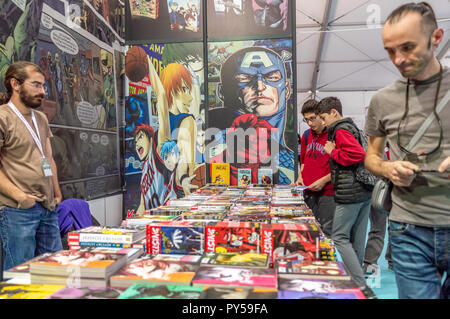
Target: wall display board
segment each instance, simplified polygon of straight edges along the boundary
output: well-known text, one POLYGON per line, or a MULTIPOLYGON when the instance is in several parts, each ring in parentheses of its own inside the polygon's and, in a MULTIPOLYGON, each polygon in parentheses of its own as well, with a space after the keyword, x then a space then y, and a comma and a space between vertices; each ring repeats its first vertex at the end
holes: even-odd
POLYGON ((144 44, 150 41, 165 41, 177 39, 180 41, 193 40, 202 40, 203 34, 203 19, 202 0, 124 0, 126 3, 126 43, 139 43, 144 44))
POLYGON ((252 169, 252 183, 258 183, 258 169, 272 169, 274 184, 288 184, 294 182, 296 139, 294 120, 293 67, 292 41, 288 39, 266 39, 260 40, 229 42, 208 42, 208 121, 207 140, 214 133, 214 142, 207 145, 208 162, 223 162, 230 163, 230 184, 237 185, 238 169, 252 169))
MULTIPOLYGON (((40 20, 40 29, 37 37, 34 61, 44 70, 46 96, 40 109, 47 115, 53 135, 51 141, 60 184, 64 199, 73 197, 87 199, 105 196, 121 190, 121 184, 119 166, 119 139, 117 119, 117 81, 120 81, 121 60, 122 53, 83 28, 77 23, 78 5, 67 1, 50 1, 50 4, 44 3, 40 20), (63 2, 65 16, 59 10, 54 10, 51 5, 63 2)), ((105 25, 103 17, 93 13, 92 8, 84 6, 85 13, 90 11, 93 19, 98 21, 98 25, 105 25)), ((114 31, 109 25, 105 30, 114 31)), ((119 43, 114 34, 114 43, 119 43)), ((80 1, 82 5, 87 2, 80 1)))
POLYGON ((0 92, 6 92, 3 82, 5 73, 11 63, 22 60, 29 61, 34 61, 36 49, 36 39, 39 32, 39 27, 43 3, 43 0, 0 0, 0 26, 0 92))
POLYGON ((126 191, 124 197, 124 206, 127 211, 138 213, 162 205, 170 199, 181 197, 206 183, 204 158, 205 144, 204 136, 205 118, 203 43, 199 42, 175 43, 141 45, 131 46, 125 56, 125 72, 128 83, 125 101, 125 169, 126 191))
POLYGON ((286 37, 291 35, 292 26, 291 11, 289 4, 290 0, 208 0, 207 11, 207 27, 209 39, 226 38, 253 37, 255 36, 263 38, 272 37, 286 37))

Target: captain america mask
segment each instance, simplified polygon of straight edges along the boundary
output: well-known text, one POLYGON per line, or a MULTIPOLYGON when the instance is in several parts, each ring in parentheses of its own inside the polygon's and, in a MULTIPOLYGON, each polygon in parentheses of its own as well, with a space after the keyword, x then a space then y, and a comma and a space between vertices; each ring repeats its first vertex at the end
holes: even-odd
POLYGON ((260 47, 253 47, 240 50, 230 56, 223 66, 221 72, 223 98, 225 107, 234 108, 239 114, 253 113, 261 117, 269 117, 273 116, 277 113, 284 112, 286 103, 286 88, 289 87, 283 62, 280 58, 274 51, 260 47))

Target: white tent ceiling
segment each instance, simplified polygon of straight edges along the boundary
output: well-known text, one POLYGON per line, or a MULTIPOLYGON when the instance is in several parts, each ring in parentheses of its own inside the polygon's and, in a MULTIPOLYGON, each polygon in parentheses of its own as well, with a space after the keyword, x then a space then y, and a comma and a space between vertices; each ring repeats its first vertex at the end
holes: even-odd
MULTIPOLYGON (((297 93, 304 95, 314 95, 316 91, 327 92, 373 91, 385 86, 397 79, 401 75, 389 59, 383 47, 381 39, 381 28, 390 12, 400 5, 412 1, 406 0, 296 0, 296 34, 297 56, 297 93)), ((439 26, 444 29, 445 35, 436 53, 439 58, 448 61, 450 52, 449 48, 450 30, 450 0, 428 0, 435 12, 439 26)))

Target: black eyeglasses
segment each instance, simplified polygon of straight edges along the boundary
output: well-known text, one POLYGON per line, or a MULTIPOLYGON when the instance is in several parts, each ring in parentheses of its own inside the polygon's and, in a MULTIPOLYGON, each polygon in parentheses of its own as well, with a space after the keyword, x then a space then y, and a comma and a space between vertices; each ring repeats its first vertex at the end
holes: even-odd
POLYGON ((409 109, 409 92, 410 80, 408 77, 407 83, 406 96, 405 107, 405 111, 402 118, 399 123, 398 127, 397 136, 397 145, 401 151, 409 155, 420 156, 426 156, 430 155, 434 153, 440 149, 443 138, 443 129, 440 117, 439 116, 436 111, 438 98, 442 79, 442 65, 440 65, 440 71, 434 103, 434 107, 433 112, 439 125, 440 129, 440 134, 439 141, 436 147, 432 150, 428 152, 423 152, 415 153, 408 150, 400 144, 400 128, 401 124, 405 119, 408 113, 409 109))
POLYGON ((306 123, 311 122, 317 119, 317 116, 313 116, 309 118, 303 118, 303 121, 306 123))

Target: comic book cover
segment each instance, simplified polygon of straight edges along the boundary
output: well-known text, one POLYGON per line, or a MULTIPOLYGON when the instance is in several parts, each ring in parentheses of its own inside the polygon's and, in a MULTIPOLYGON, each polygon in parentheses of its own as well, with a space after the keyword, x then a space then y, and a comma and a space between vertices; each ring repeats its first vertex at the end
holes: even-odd
POLYGON ((220 286, 224 286, 232 288, 237 287, 270 288, 277 288, 277 277, 275 272, 273 269, 265 268, 249 268, 213 266, 200 266, 195 275, 192 281, 192 286, 199 286, 199 285, 215 287, 220 286))
POLYGON ((5 282, 0 282, 0 299, 44 299, 56 292, 65 287, 64 285, 51 285, 45 284, 40 285, 36 284, 23 285, 17 284, 13 284, 5 282))
POLYGON ((16 278, 20 279, 29 280, 30 278, 30 265, 29 267, 30 262, 37 261, 51 255, 51 253, 43 253, 45 254, 40 255, 29 260, 23 263, 4 271, 3 274, 3 278, 5 279, 16 278))
POLYGON ((329 292, 325 293, 321 292, 311 292, 303 291, 305 292, 295 291, 278 291, 277 299, 282 299, 366 299, 364 295, 357 292, 329 292))
POLYGON ((278 277, 312 278, 323 279, 330 279, 349 280, 351 279, 344 266, 341 262, 337 261, 313 260, 276 260, 276 266, 278 277))
POLYGON ((66 287, 54 293, 45 299, 116 299, 123 293, 124 289, 117 289, 106 287, 107 288, 93 287, 82 287, 78 288, 74 287, 66 287))
POLYGON ((194 276, 198 266, 192 263, 179 262, 175 261, 169 261, 155 260, 149 255, 147 255, 131 262, 117 272, 117 273, 110 277, 110 283, 111 287, 118 288, 122 287, 127 288, 135 283, 142 283, 181 285, 189 286, 194 276))
POLYGON ((245 186, 245 187, 251 183, 252 170, 251 169, 247 169, 242 168, 238 169, 238 179, 237 177, 238 182, 238 186, 245 186))
POLYGON ((261 184, 265 184, 269 185, 273 184, 273 173, 272 169, 262 168, 260 169, 258 169, 258 183, 261 184))
POLYGON ((120 295, 118 299, 199 299, 200 295, 203 290, 203 287, 198 287, 166 285, 144 284, 135 284, 131 286, 120 295))
POLYGON ((147 253, 152 254, 173 254, 196 255, 200 255, 203 253, 204 235, 204 228, 203 223, 187 221, 174 221, 169 223, 164 222, 147 225, 147 253))
POLYGON ((154 260, 167 261, 174 261, 188 263, 192 263, 198 265, 200 264, 200 261, 202 256, 198 255, 191 255, 171 254, 157 254, 159 255, 154 255, 152 259, 154 260))
POLYGON ((358 298, 364 299, 365 297, 361 290, 356 283, 350 280, 336 280, 320 279, 298 278, 278 278, 278 292, 285 291, 307 292, 318 293, 353 293, 358 296, 358 298))
POLYGON ((30 275, 37 274, 56 276, 74 276, 92 278, 100 278, 105 279, 126 264, 127 260, 127 255, 114 253, 97 252, 86 250, 61 250, 37 261, 30 262, 30 275))
POLYGON ((185 30, 193 32, 198 32, 200 27, 200 0, 167 0, 169 12, 170 26, 171 30, 181 31, 185 30))
POLYGON ((277 299, 277 289, 271 288, 253 288, 239 288, 217 287, 204 287, 200 297, 200 299, 277 299))
POLYGON ((268 268, 269 256, 266 254, 253 253, 249 253, 227 252, 223 253, 205 252, 201 260, 201 265, 236 267, 262 268, 268 268))
POLYGON ((269 254, 271 257, 272 262, 278 258, 291 259, 306 258, 314 260, 319 258, 318 252, 319 252, 320 230, 317 226, 303 223, 305 224, 261 224, 261 252, 269 254))
POLYGON ((230 183, 230 167, 228 163, 211 163, 211 183, 214 184, 229 185, 230 183))
POLYGON ((131 15, 136 17, 140 16, 150 18, 155 20, 158 19, 159 13, 159 0, 148 0, 144 1, 136 0, 129 0, 131 15))
POLYGON ((216 252, 250 252, 259 253, 259 223, 241 222, 232 222, 220 221, 216 223, 211 223, 205 226, 205 251, 216 252))

